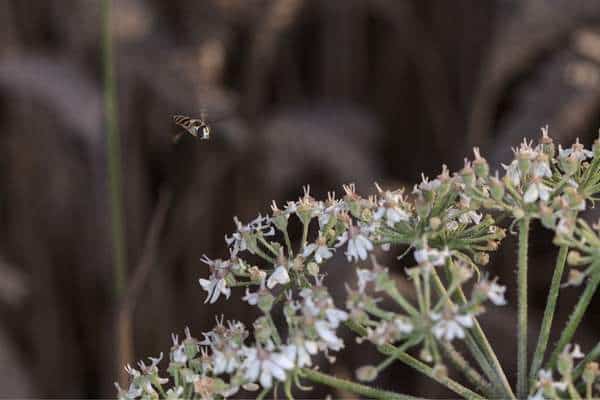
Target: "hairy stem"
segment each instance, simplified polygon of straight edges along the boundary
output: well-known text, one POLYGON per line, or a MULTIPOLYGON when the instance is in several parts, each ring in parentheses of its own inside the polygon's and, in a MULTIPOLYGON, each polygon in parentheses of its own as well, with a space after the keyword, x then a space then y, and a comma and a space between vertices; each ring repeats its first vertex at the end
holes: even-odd
POLYGON ((301 375, 305 378, 311 380, 312 382, 321 384, 345 391, 355 393, 364 396, 368 398, 386 400, 386 399, 403 400, 419 400, 420 398, 388 391, 378 389, 329 375, 315 370, 305 368, 301 370, 301 375))
POLYGON ((475 386, 476 390, 483 392, 488 397, 493 397, 493 391, 491 390, 490 383, 485 380, 468 362, 454 347, 450 342, 443 342, 441 348, 446 356, 459 371, 461 371, 468 381, 475 386))
POLYGON ((527 283, 528 271, 528 249, 530 222, 529 218, 525 217, 519 221, 518 263, 518 275, 517 279, 518 287, 518 324, 517 385, 517 397, 520 399, 526 398, 528 392, 527 388, 528 384, 527 377, 527 350, 528 318, 527 294, 528 287, 527 283))
MULTIPOLYGON (((597 289, 600 282, 600 272, 594 271, 592 276, 588 280, 586 287, 570 317, 568 322, 562 333, 560 338, 548 363, 549 368, 554 368, 557 361, 558 357, 566 345, 570 342, 584 315, 597 289)), ((593 270, 599 266, 597 262, 592 265, 593 270)))
POLYGON ((532 362, 529 377, 531 384, 535 380, 537 372, 542 365, 549 338, 555 310, 560 288, 560 285, 566 262, 568 251, 568 246, 563 245, 560 248, 557 258, 548 296, 545 310, 536 348, 532 362))

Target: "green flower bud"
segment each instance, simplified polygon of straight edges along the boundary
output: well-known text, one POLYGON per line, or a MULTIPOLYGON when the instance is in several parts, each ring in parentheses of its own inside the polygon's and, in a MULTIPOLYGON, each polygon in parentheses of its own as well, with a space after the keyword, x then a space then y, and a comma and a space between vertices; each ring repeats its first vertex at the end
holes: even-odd
POLYGON ((589 385, 593 384, 600 374, 600 368, 598 363, 596 362, 590 362, 585 365, 584 370, 582 376, 583 381, 587 384, 589 385))
POLYGON ((514 218, 518 220, 519 219, 523 218, 525 216, 525 212, 520 208, 515 208, 512 210, 514 218))
POLYGON ((572 175, 576 173, 579 167, 579 161, 574 157, 569 157, 571 156, 567 157, 564 157, 559 160, 560 165, 561 169, 565 172, 566 175, 572 175))
POLYGON ((489 182, 490 188, 491 197, 497 201, 502 201, 504 194, 505 190, 503 182, 501 181, 496 177, 492 177, 489 182))
POLYGON ((307 266, 308 273, 312 276, 316 277, 319 275, 320 269, 318 265, 314 262, 310 262, 307 266))
POLYGON ((573 359, 569 353, 565 352, 564 352, 560 354, 560 355, 557 362, 557 369, 559 372, 563 377, 567 377, 571 374, 573 367, 573 359))
POLYGON ((274 297, 270 292, 266 291, 265 291, 259 294, 257 305, 262 312, 266 314, 270 312, 273 306, 275 298, 274 297))

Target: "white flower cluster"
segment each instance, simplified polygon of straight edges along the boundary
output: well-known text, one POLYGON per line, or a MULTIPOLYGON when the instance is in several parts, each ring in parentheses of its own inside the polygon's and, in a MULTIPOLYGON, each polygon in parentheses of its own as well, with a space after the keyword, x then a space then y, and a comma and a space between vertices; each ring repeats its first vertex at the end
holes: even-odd
MULTIPOLYGON (((127 390, 118 389, 121 398, 156 397, 228 397, 241 390, 268 390, 282 384, 287 392, 292 382, 297 385, 303 370, 313 367, 315 356, 322 355, 333 362, 335 358, 330 353, 342 350, 345 344, 337 332, 343 322, 357 334, 359 342, 366 340, 378 346, 400 346, 404 352, 420 345, 420 358, 442 372, 443 363, 440 348, 447 349, 454 340, 467 338, 487 304, 506 305, 505 287, 479 273, 506 234, 495 222, 500 219, 537 219, 556 232, 555 242, 581 251, 569 258, 584 266, 599 257, 600 238, 596 232, 577 220, 577 216, 600 190, 600 140, 595 143, 593 151, 587 150, 578 141, 569 148, 556 150, 545 128, 537 146, 526 140, 513 150, 514 159, 504 166, 505 175, 490 175, 488 163, 475 148, 473 161, 466 160, 463 168, 452 175, 444 165, 440 174, 433 179, 423 176, 406 197, 403 190, 388 191, 376 184, 376 195, 361 197, 353 185, 344 185, 344 196, 338 199, 332 192, 322 201, 313 198, 308 187, 297 201, 288 201, 281 210, 274 201, 269 215, 260 215, 246 225, 235 216, 235 232, 225 236, 229 259, 201 259, 208 267, 208 274, 198 280, 207 295, 205 303, 216 303, 222 296, 229 299, 236 287, 246 291, 243 300, 263 313, 253 324, 252 336, 241 322, 221 322, 200 341, 191 337, 188 330, 182 343, 174 336, 168 371, 172 384, 167 392, 162 389, 165 379, 158 376, 159 357, 136 368, 126 367, 133 381, 127 390), (372 257, 373 268, 357 268, 357 289, 348 287, 345 310, 336 307, 324 283, 324 271, 340 252, 349 263, 361 263, 372 257), (412 251, 415 263, 405 270, 413 291, 406 294, 397 283, 405 277, 378 264, 373 256, 378 248, 387 252, 392 245, 400 247, 404 256, 412 251), (272 316, 276 309, 283 312, 286 327, 280 331, 272 316), (289 234, 290 218, 300 221, 301 233, 289 234), (479 278, 472 285, 470 296, 464 295, 463 286, 475 276, 479 278), (380 295, 392 301, 392 308, 380 295)), ((550 372, 541 370, 535 398, 552 397, 552 390, 564 391, 568 378, 555 383, 550 372)), ((365 365, 359 374, 367 380, 373 379, 380 369, 365 365)), ((595 273, 600 262, 579 273, 580 280, 595 273)), ((563 357, 578 358, 576 348, 563 357)))

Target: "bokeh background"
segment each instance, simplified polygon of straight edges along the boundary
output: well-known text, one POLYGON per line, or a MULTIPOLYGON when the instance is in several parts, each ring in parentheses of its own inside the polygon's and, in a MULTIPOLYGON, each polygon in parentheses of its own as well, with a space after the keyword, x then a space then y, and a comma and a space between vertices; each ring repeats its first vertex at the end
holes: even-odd
MULTIPOLYGON (((207 307, 196 279, 207 274, 199 256, 226 257, 222 237, 234 229, 232 216, 247 220, 268 209, 269 202, 297 198, 303 185, 310 184, 315 197, 353 181, 367 194, 376 180, 387 187, 412 186, 423 173, 437 175, 443 162, 456 170, 475 144, 496 168, 511 156, 510 150, 523 136, 538 137, 540 127, 549 123, 551 136, 564 145, 578 137, 589 146, 600 126, 600 2, 585 0, 113 0, 113 19, 123 171, 128 275, 130 279, 142 264, 148 272, 139 287, 131 324, 118 328, 120 302, 115 299, 107 181, 107 146, 102 101, 100 0, 2 0, 0 12, 0 397, 94 397, 114 395, 113 381, 118 380, 119 348, 124 330, 131 329, 133 340, 126 344, 129 357, 137 359, 169 350, 169 335, 189 325, 196 334, 212 326, 214 313, 247 320, 247 313, 236 300, 207 307), (174 146, 172 114, 198 115, 202 111, 228 117, 213 124, 214 140, 201 143, 188 136, 174 146)), ((548 234, 537 227, 531 254, 531 342, 538 328, 555 252, 548 234)), ((514 317, 514 289, 507 294, 512 306, 496 309, 483 320, 510 376, 514 376, 516 321, 514 317)), ((421 395, 449 396, 400 365, 378 379, 378 386, 421 395)), ((491 273, 510 285, 515 279, 514 237, 509 236, 490 264, 491 273)), ((371 357, 368 349, 348 341, 350 349, 332 372, 348 376, 371 357)), ((585 350, 600 337, 600 303, 597 298, 577 338, 585 350)), ((559 331, 580 289, 563 289, 556 327, 559 331)), ((352 271, 337 258, 331 272, 341 283, 352 271)), ((404 263, 386 259, 401 285, 404 263)))

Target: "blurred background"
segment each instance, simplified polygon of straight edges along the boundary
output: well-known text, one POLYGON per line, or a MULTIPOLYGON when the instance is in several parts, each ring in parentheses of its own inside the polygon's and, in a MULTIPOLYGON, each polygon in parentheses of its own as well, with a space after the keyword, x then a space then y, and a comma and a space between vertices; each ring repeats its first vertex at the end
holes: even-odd
MULTIPOLYGON (((115 298, 107 177, 107 144, 102 101, 101 2, 97 0, 3 0, 0 11, 0 397, 95 397, 112 395, 123 358, 116 349, 125 347, 127 360, 168 352, 171 334, 189 325, 196 334, 213 326, 215 313, 246 320, 247 312, 236 300, 207 307, 197 279, 208 272, 198 259, 204 253, 214 258, 227 256, 223 235, 234 230, 233 215, 245 221, 267 211, 271 200, 295 199, 307 183, 316 198, 353 181, 363 193, 371 193, 374 180, 387 187, 411 186, 424 174, 437 175, 443 162, 453 169, 460 168, 472 145, 479 145, 494 168, 511 157, 510 149, 524 136, 537 137, 541 126, 548 124, 555 141, 569 145, 577 136, 589 146, 600 126, 600 2, 584 0, 413 0, 114 0, 111 30, 114 39, 122 156, 128 280, 138 282, 135 301, 127 307, 133 322, 122 321, 122 302, 115 298), (172 114, 200 115, 203 110, 220 118, 212 125, 213 140, 204 143, 187 136, 174 146, 172 114)), ((514 376, 516 321, 514 314, 514 237, 509 236, 490 264, 490 273, 509 286, 509 306, 491 312, 484 322, 510 376, 514 376)), ((555 254, 548 234, 537 227, 532 250, 531 343, 536 336, 555 254)), ((423 395, 449 397, 429 381, 398 365, 377 380, 377 386, 423 395)), ((372 350, 348 340, 349 349, 332 372, 346 377, 371 357, 372 350)), ((598 297, 577 337, 585 351, 600 336, 598 297)), ((563 289, 556 327, 558 332, 581 289, 563 289)), ((334 259, 331 274, 341 282, 352 275, 342 259, 334 259)), ((404 263, 385 259, 402 285, 404 263)))

